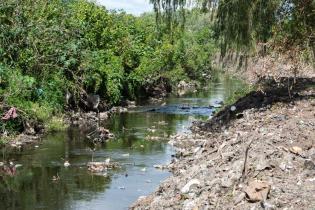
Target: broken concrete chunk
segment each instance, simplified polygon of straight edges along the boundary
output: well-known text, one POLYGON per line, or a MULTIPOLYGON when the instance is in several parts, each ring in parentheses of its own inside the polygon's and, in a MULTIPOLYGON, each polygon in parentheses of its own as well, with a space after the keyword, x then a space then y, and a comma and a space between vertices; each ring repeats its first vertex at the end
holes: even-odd
POLYGON ((181 192, 185 194, 191 191, 191 190, 194 186, 196 187, 200 186, 200 181, 197 179, 193 179, 189 181, 181 190, 181 192))
POLYGON ((297 154, 298 155, 302 153, 303 152, 302 148, 297 146, 294 146, 290 148, 290 152, 294 153, 292 154, 297 154))
POLYGON ((271 187, 267 182, 259 181, 253 181, 249 183, 249 185, 244 189, 244 193, 245 192, 249 202, 257 202, 266 200, 270 191, 271 187))

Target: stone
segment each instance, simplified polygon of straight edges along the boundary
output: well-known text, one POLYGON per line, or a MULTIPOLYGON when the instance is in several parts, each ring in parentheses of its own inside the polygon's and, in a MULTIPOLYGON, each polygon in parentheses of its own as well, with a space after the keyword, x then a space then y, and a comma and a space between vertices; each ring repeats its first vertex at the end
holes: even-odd
POLYGON ((225 177, 221 179, 221 186, 225 188, 229 188, 230 187, 234 184, 233 180, 227 177, 225 177))
POLYGON ((153 165, 154 168, 162 170, 166 169, 168 167, 161 165, 153 165))
POLYGON ((315 163, 313 161, 309 160, 305 160, 304 164, 304 168, 307 169, 311 170, 315 170, 315 163))
POLYGON ((239 193, 236 197, 235 195, 234 201, 234 205, 235 205, 239 204, 242 200, 243 201, 246 196, 247 195, 243 192, 239 193))
POLYGON ((189 181, 181 190, 181 192, 185 194, 190 192, 193 187, 197 187, 200 186, 200 181, 197 179, 193 179, 189 181))
POLYGON ((268 182, 260 181, 253 181, 249 183, 249 185, 244 189, 244 193, 245 192, 249 202, 256 202, 265 201, 267 198, 271 188, 270 184, 266 183, 268 182))
POLYGON ((102 112, 100 113, 99 114, 100 120, 104 120, 108 119, 108 113, 106 112, 102 112))
POLYGON ((271 168, 269 162, 267 161, 265 156, 261 156, 258 160, 257 162, 256 169, 258 171, 260 171, 271 168))
POLYGON ((294 146, 290 148, 290 152, 292 152, 294 154, 300 155, 303 151, 301 147, 295 146, 294 146))
POLYGON ((275 210, 276 208, 276 206, 272 204, 265 201, 264 201, 262 202, 261 203, 261 207, 266 210, 275 210))

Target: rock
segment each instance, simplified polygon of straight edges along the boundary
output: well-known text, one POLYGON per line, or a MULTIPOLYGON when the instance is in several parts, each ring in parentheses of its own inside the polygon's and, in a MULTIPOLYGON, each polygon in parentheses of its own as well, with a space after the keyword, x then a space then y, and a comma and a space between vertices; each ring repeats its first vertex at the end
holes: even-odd
POLYGON ((108 119, 108 112, 103 112, 99 113, 100 120, 104 120, 108 119))
POLYGON ((246 196, 247 195, 243 192, 239 193, 236 197, 235 195, 234 201, 234 205, 236 205, 242 201, 243 201, 246 196))
POLYGON ((287 170, 285 169, 287 168, 285 163, 283 161, 281 164, 280 162, 279 168, 283 171, 287 170))
POLYGON ((292 152, 294 154, 300 155, 303 151, 301 147, 295 146, 294 146, 289 149, 291 153, 292 152))
POLYGON ((197 179, 193 179, 189 181, 181 190, 181 192, 185 194, 190 192, 193 187, 197 187, 200 186, 200 181, 197 179))
POLYGON ((304 164, 304 168, 307 169, 311 170, 315 170, 315 163, 313 161, 309 160, 305 160, 304 164))
POLYGON ((270 167, 270 165, 268 161, 267 161, 265 156, 261 156, 258 160, 258 162, 256 166, 256 170, 259 171, 266 170, 264 169, 269 169, 270 167))
POLYGON ((249 183, 249 185, 244 189, 244 193, 245 192, 249 202, 256 202, 265 201, 267 198, 270 191, 271 187, 267 182, 259 181, 253 181, 249 183))
POLYGON ((196 147, 193 152, 194 153, 196 154, 197 153, 201 150, 202 147, 196 147))
POLYGON ((167 168, 167 166, 159 165, 153 165, 154 168, 158 169, 163 170, 167 168))
POLYGON ((124 154, 121 155, 124 157, 129 157, 131 155, 128 153, 124 154))
POLYGON ((126 102, 128 107, 131 108, 137 107, 136 106, 136 102, 135 101, 131 101, 127 100, 126 102))
POLYGON ((182 82, 181 80, 177 86, 179 89, 183 89, 188 87, 188 83, 186 83, 186 82, 182 80, 182 82))
POLYGON ((276 209, 275 205, 272 204, 265 201, 262 201, 261 203, 261 207, 266 210, 275 210, 276 209))
POLYGON ((221 185, 223 188, 227 188, 231 187, 234 183, 231 179, 227 177, 223 177, 221 180, 221 185))
POLYGON ((128 109, 123 107, 114 107, 109 111, 112 113, 123 113, 128 112, 128 109))
POLYGON ((183 205, 183 210, 195 210, 195 204, 196 206, 195 201, 187 200, 186 200, 183 205))

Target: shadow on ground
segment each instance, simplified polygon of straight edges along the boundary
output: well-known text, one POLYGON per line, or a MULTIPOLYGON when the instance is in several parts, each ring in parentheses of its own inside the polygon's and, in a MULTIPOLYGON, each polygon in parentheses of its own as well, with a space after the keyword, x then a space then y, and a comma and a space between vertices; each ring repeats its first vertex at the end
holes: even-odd
POLYGON ((263 78, 259 80, 259 83, 257 83, 258 90, 249 93, 243 97, 237 100, 234 104, 227 106, 216 114, 209 120, 206 122, 195 122, 191 130, 200 130, 213 132, 220 131, 223 125, 227 128, 234 119, 238 119, 243 117, 243 111, 250 109, 255 109, 259 110, 269 108, 274 104, 280 102, 288 104, 294 104, 295 101, 311 99, 315 98, 315 78, 303 78, 284 77, 276 79, 270 78, 263 78))

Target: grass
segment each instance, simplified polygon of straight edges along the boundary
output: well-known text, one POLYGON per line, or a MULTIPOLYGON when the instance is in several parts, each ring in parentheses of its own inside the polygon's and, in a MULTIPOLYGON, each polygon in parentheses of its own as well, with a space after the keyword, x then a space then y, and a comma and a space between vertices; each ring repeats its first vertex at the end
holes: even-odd
POLYGON ((53 117, 48 121, 47 122, 45 125, 46 130, 49 132, 53 132, 66 130, 68 127, 68 126, 64 121, 62 116, 58 117, 55 116, 53 117))

